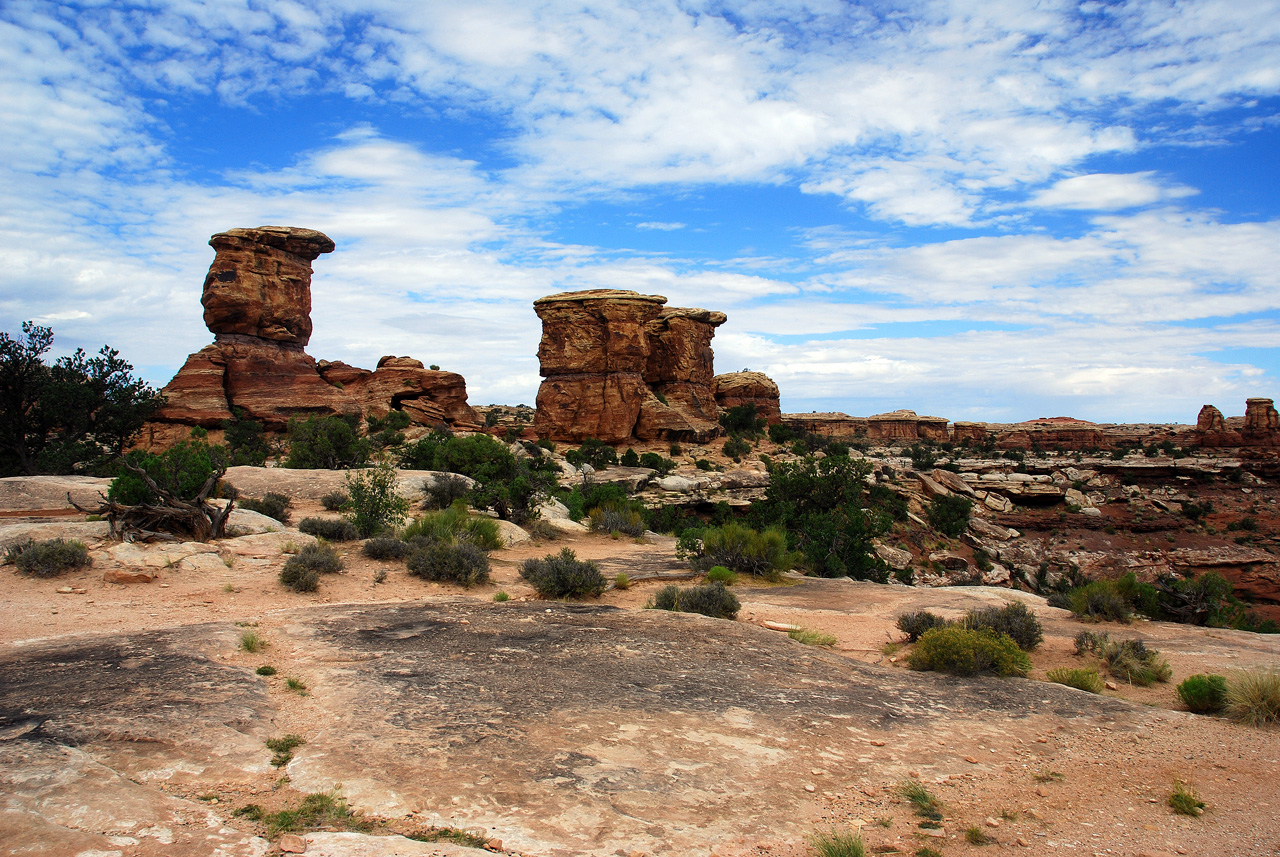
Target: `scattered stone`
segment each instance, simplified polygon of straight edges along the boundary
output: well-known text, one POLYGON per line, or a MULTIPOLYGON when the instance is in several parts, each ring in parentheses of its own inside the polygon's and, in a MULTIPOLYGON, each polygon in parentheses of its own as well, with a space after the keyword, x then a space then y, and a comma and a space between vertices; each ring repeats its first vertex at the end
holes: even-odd
POLYGON ((280 838, 277 844, 281 851, 287 853, 306 853, 307 845, 303 837, 296 834, 284 834, 280 838))
POLYGON ((150 583, 156 579, 155 575, 146 572, 138 571, 130 571, 122 569, 112 569, 105 572, 103 578, 105 582, 119 584, 150 583))

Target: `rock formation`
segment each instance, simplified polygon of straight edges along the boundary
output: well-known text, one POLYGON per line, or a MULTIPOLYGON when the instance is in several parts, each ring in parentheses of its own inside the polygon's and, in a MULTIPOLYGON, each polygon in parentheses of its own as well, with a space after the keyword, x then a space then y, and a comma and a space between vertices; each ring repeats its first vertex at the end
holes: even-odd
POLYGON ((770 425, 779 424, 782 419, 780 407, 779 389, 776 383, 762 373, 747 371, 714 376, 714 393, 717 404, 723 409, 749 404, 756 405, 758 416, 765 419, 770 425))
POLYGON ((459 374, 425 369, 420 361, 402 357, 383 357, 374 371, 314 359, 303 350, 312 333, 310 285, 312 260, 334 249, 333 241, 316 230, 268 226, 255 229, 232 229, 209 239, 217 253, 205 281, 202 299, 206 324, 216 341, 191 356, 162 392, 168 401, 143 432, 142 445, 162 448, 186 436, 190 427, 218 428, 238 410, 273 431, 284 431, 290 418, 346 414, 382 417, 393 409, 406 411, 417 425, 442 423, 464 428, 477 428, 478 419, 466 401, 465 380, 459 374))
POLYGON ((720 432, 711 343, 716 328, 727 320, 723 313, 702 309, 665 307, 666 297, 619 290, 591 290, 551 295, 535 301, 534 308, 544 327, 538 354, 543 381, 538 393, 535 426, 539 437, 571 442, 592 438, 615 444, 630 439, 704 442, 720 432))
POLYGON ((1196 444, 1207 448, 1240 447, 1266 450, 1280 446, 1280 418, 1271 398, 1256 398, 1246 399, 1246 411, 1243 417, 1224 418, 1220 410, 1211 405, 1205 405, 1199 413, 1194 435, 1196 444))

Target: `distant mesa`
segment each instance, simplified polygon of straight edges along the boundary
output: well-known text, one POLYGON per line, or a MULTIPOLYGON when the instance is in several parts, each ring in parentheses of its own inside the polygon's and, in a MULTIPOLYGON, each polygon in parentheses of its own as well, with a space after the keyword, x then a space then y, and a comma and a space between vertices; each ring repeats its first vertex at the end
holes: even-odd
POLYGON ((334 241, 316 230, 265 225, 254 229, 234 229, 213 235, 209 243, 217 251, 203 287, 204 321, 216 340, 191 356, 162 392, 168 401, 143 432, 143 446, 166 447, 187 436, 191 427, 218 428, 238 410, 273 431, 283 431, 291 417, 346 415, 383 417, 393 409, 405 411, 419 425, 445 424, 462 429, 478 429, 479 417, 468 404, 464 377, 456 373, 424 369, 422 362, 406 357, 382 357, 375 372, 338 362, 316 361, 303 350, 312 333, 310 286, 313 260, 335 248, 334 241))
POLYGON ((1225 418, 1217 408, 1206 404, 1199 413, 1195 430, 1198 444, 1210 448, 1229 447, 1256 447, 1267 448, 1280 447, 1280 418, 1271 398, 1248 398, 1246 402, 1246 411, 1243 417, 1225 418))
POLYGON ((555 294, 533 302, 543 328, 538 354, 543 381, 538 392, 535 425, 538 436, 557 441, 578 442, 591 438, 614 444, 630 440, 706 442, 718 436, 720 409, 752 402, 759 412, 773 423, 781 420, 778 386, 761 373, 714 374, 711 340, 726 318, 725 313, 703 309, 666 307, 666 297, 629 291, 601 289, 555 294))

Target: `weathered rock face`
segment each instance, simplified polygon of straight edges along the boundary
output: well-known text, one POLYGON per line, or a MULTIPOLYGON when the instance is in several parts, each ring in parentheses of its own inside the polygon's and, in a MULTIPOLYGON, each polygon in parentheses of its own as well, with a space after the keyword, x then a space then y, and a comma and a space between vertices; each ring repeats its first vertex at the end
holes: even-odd
POLYGON ((874 441, 908 440, 913 441, 920 439, 918 427, 920 418, 912 410, 902 409, 888 413, 875 415, 868 418, 868 437, 874 441))
POLYGON ((214 235, 209 242, 217 252, 205 281, 201 300, 206 326, 216 334, 240 334, 306 346, 312 332, 310 290, 311 262, 320 255, 334 250, 335 243, 319 231, 289 227, 266 226, 253 229, 234 229, 214 235))
POLYGON ((538 393, 535 426, 539 437, 572 442, 592 438, 615 444, 629 439, 705 441, 718 434, 718 410, 713 388, 713 354, 710 344, 716 328, 727 319, 723 313, 693 308, 666 308, 665 297, 618 290, 594 290, 553 295, 535 301, 534 308, 544 326, 538 353, 543 382, 538 393))
POLYGON ((1280 447, 1280 417, 1275 408, 1272 399, 1259 397, 1246 399, 1246 411, 1244 417, 1223 418, 1222 413, 1213 405, 1206 405, 1201 409, 1195 429, 1194 440, 1198 445, 1209 448, 1233 447, 1264 448, 1280 447))
POLYGON ((770 425, 782 423, 778 385, 767 376, 759 372, 744 371, 719 375, 714 378, 714 387, 716 402, 724 410, 746 404, 755 404, 758 416, 767 420, 770 425))
POLYGON ((826 437, 839 438, 849 438, 866 435, 868 423, 866 417, 854 417, 838 412, 812 412, 796 414, 783 414, 781 418, 783 423, 794 430, 811 433, 826 437))
POLYGON ((465 379, 455 373, 424 369, 421 362, 409 358, 383 357, 376 372, 339 363, 317 362, 302 349, 311 335, 310 306, 311 260, 334 249, 334 242, 318 231, 285 227, 262 227, 255 229, 235 229, 215 235, 210 242, 218 252, 206 279, 202 299, 207 327, 216 334, 214 343, 189 356, 183 367, 162 391, 168 401, 144 430, 141 443, 154 449, 169 446, 186 436, 193 425, 216 429, 237 410, 277 432, 286 429, 289 418, 347 414, 383 417, 392 409, 404 410, 419 425, 447 424, 472 430, 480 422, 466 402, 465 379))
POLYGON ((1050 418, 1011 425, 1001 426, 997 434, 996 446, 1001 449, 1013 449, 1030 450, 1038 448, 1047 449, 1079 450, 1101 448, 1109 445, 1101 429, 1095 424, 1068 418, 1050 418))

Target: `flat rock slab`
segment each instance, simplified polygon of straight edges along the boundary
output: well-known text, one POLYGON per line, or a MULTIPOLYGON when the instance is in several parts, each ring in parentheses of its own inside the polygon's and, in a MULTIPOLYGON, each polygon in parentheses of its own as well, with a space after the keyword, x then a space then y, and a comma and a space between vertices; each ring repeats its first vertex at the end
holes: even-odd
MULTIPOLYGON (((688 615, 542 602, 493 604, 459 601, 307 608, 276 614, 272 650, 308 682, 306 739, 285 771, 300 791, 329 791, 339 784, 353 806, 368 813, 487 831, 509 850, 542 855, 707 854, 713 845, 811 833, 824 793, 891 786, 914 770, 926 777, 960 775, 1004 762, 1003 753, 980 765, 940 748, 940 742, 980 738, 993 748, 1042 721, 1074 720, 1126 729, 1151 716, 1142 708, 1042 683, 994 679, 957 679, 870 666, 808 647, 756 626, 688 615)), ((255 855, 264 843, 199 805, 160 792, 159 784, 227 782, 267 772, 266 739, 282 704, 248 668, 219 662, 234 649, 239 629, 229 624, 207 624, 141 634, 95 637, 10 647, 0 655, 0 830, 5 842, 35 843, 36 854, 122 851, 125 837, 137 841, 130 854, 255 855)), ((398 853, 391 844, 350 835, 314 843, 325 855, 398 853)))

